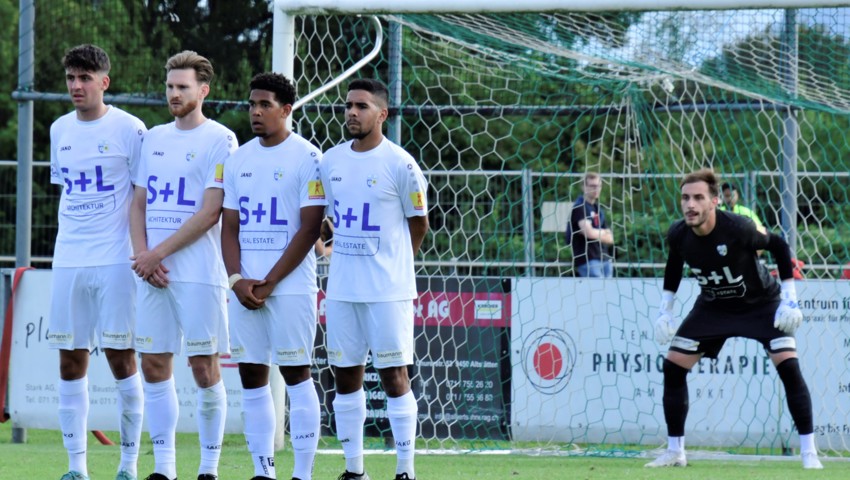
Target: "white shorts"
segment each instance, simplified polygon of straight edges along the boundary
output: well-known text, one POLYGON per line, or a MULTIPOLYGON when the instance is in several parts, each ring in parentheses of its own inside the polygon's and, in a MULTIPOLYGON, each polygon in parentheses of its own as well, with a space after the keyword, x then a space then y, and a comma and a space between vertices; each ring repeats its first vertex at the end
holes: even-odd
POLYGON ((169 353, 180 354, 184 344, 186 356, 221 354, 228 353, 229 340, 228 336, 225 287, 211 285, 183 282, 172 282, 164 289, 155 288, 146 282, 139 282, 137 294, 138 302, 135 346, 137 351, 143 353, 169 353))
POLYGON ((317 326, 317 294, 289 295, 279 295, 267 297, 264 307, 257 310, 250 310, 241 305, 232 291, 228 295, 228 305, 230 332, 231 360, 238 363, 269 364, 288 366, 311 365, 317 326))
POLYGON ((136 281, 129 264, 112 265, 89 267, 61 267, 53 269, 52 276, 51 302, 49 324, 48 343, 51 348, 64 350, 83 349, 91 350, 95 347, 122 350, 132 349, 135 323, 135 303, 136 281))
POLYGON ((409 365, 413 363, 414 342, 413 335, 414 311, 412 300, 392 302, 358 303, 330 300, 326 300, 327 348, 328 361, 332 365, 339 367, 348 367, 366 364, 368 351, 372 350, 372 362, 376 369, 409 365))

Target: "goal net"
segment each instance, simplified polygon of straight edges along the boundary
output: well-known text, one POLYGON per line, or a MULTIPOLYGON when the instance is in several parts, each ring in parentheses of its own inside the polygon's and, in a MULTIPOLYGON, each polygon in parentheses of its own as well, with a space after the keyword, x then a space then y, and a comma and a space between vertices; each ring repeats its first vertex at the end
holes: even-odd
MULTIPOLYGON (((628 452, 622 445, 660 446, 666 434, 661 406, 661 360, 666 352, 654 343, 652 329, 665 257, 664 233, 679 216, 678 183, 684 172, 710 166, 737 189, 740 204, 751 208, 769 229, 786 235, 802 268, 806 321, 799 338, 803 369, 811 387, 820 449, 845 454, 848 439, 846 362, 848 325, 846 266, 848 259, 848 149, 848 9, 841 8, 738 10, 417 14, 387 13, 380 16, 385 38, 378 57, 354 75, 386 80, 392 93, 388 135, 416 157, 428 174, 431 230, 418 264, 422 295, 417 306, 417 363, 414 367, 414 388, 419 396, 421 435, 427 448, 542 448, 565 452, 628 452), (600 172, 603 180, 601 203, 615 236, 615 280, 573 280, 572 252, 563 234, 569 211, 586 171, 600 172)), ((796 433, 786 409, 781 385, 763 350, 753 342, 730 340, 717 362, 702 361, 690 375, 691 411, 687 426, 690 444, 778 454, 796 446, 796 433)), ((375 29, 367 18, 351 15, 294 15, 292 72, 302 95, 326 85, 375 47, 375 29)), ((295 129, 325 150, 345 137, 342 123, 345 82, 306 103, 294 117, 295 129)), ((390 436, 378 382, 371 382, 369 432, 390 436)), ((679 291, 683 314, 697 291, 688 280, 679 291)), ((331 377, 325 365, 319 371, 327 383, 331 377)))
MULTIPOLYGON (((850 40, 850 12, 834 0, 790 0, 786 9, 731 9, 732 1, 662 2, 670 10, 552 11, 566 2, 539 0, 540 11, 529 13, 530 1, 515 5, 526 13, 485 13, 498 3, 436 1, 416 4, 455 13, 402 13, 406 1, 382 7, 378 18, 383 32, 378 54, 354 75, 380 77, 393 92, 386 134, 418 159, 428 178, 431 231, 416 262, 419 279, 413 388, 419 400, 421 446, 430 449, 542 449, 569 454, 629 455, 662 444, 666 432, 661 407, 661 362, 666 351, 654 342, 653 329, 665 256, 664 233, 679 216, 678 182, 684 172, 709 165, 738 188, 739 203, 752 209, 768 229, 786 235, 801 266, 798 286, 805 322, 797 334, 801 364, 812 395, 819 449, 847 457, 850 428, 848 358, 850 351, 850 201, 847 184, 850 179, 850 40), (613 280, 576 279, 564 230, 571 203, 580 193, 584 173, 600 172, 603 185, 600 201, 615 238, 613 280), (719 10, 684 11, 708 3, 719 10)), ((300 11, 280 22, 281 1, 271 22, 270 2, 154 2, 41 0, 33 26, 17 32, 19 38, 34 36, 32 64, 34 83, 18 85, 14 100, 36 103, 34 134, 33 255, 49 263, 56 231, 57 196, 46 166, 49 124, 69 109, 59 57, 69 46, 92 41, 108 50, 114 62, 108 102, 124 106, 151 126, 170 121, 163 97, 162 65, 168 56, 187 47, 212 58, 217 74, 206 113, 235 131, 242 143, 252 137, 244 110, 248 78, 269 66, 292 75, 302 98, 324 87, 376 48, 375 22, 339 0, 333 14, 300 11)), ((716 362, 701 362, 689 376, 691 410, 686 427, 689 445, 721 447, 726 451, 778 454, 796 447, 796 436, 779 380, 760 346, 751 341, 729 341, 716 362)), ((342 121, 345 80, 302 105, 293 115, 294 129, 324 150, 346 138, 342 121)), ((390 433, 376 373, 368 371, 370 446, 381 447, 390 433)), ((333 431, 331 376, 319 338, 315 363, 323 394, 323 422, 328 438, 333 431)), ((686 312, 696 293, 694 281, 686 280, 677 295, 676 314, 686 312)), ((12 221, 0 222, 3 257, 14 253, 12 221)), ((0 193, 0 208, 11 220, 15 195, 0 193)), ((12 99, 0 100, 0 120, 15 119, 12 99)), ((0 174, 5 193, 16 191, 12 168, 0 174)), ((14 70, 12 55, 0 55, 0 73, 14 70)), ((748 6, 776 4, 786 0, 749 0, 748 6)), ((0 150, 10 152, 11 142, 0 142, 0 150)))

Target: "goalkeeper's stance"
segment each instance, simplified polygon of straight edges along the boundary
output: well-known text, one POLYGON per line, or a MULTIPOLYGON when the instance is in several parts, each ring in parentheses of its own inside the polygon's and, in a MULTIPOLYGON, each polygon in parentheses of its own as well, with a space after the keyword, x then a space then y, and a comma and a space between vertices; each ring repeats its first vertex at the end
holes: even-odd
POLYGON ((798 362, 794 332, 801 323, 802 315, 797 303, 789 246, 781 237, 758 229, 751 219, 718 209, 718 182, 712 170, 704 169, 687 175, 681 183, 681 203, 684 219, 673 223, 668 232, 669 256, 666 265, 660 313, 656 322, 656 339, 661 345, 672 342, 663 366, 664 383, 663 406, 668 432, 668 450, 646 467, 687 466, 684 448, 684 433, 689 401, 686 376, 691 367, 703 356, 715 359, 727 338, 740 337, 755 339, 764 345, 785 387, 789 410, 799 432, 803 469, 822 469, 814 443, 811 398, 798 362), (693 307, 677 331, 673 315, 674 295, 680 283, 685 261, 702 287, 693 307), (781 286, 758 261, 757 251, 764 249, 770 251, 778 265, 781 286))

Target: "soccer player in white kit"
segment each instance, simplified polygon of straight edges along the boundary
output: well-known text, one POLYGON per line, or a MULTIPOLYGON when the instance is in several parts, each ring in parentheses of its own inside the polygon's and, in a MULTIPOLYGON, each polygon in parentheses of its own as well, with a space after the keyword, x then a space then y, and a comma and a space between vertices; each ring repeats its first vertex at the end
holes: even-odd
POLYGON ((334 251, 329 273, 326 299, 327 349, 329 362, 334 368, 336 394, 333 405, 338 437, 343 448, 347 469, 340 475, 339 480, 368 480, 363 463, 363 428, 366 417, 366 401, 363 383, 365 366, 369 350, 387 396, 387 413, 397 451, 396 480, 414 479, 414 448, 417 420, 417 402, 411 390, 407 367, 413 363, 413 301, 417 296, 413 261, 428 230, 425 178, 415 160, 400 147, 383 136, 381 127, 388 114, 388 90, 382 82, 371 79, 359 79, 349 83, 345 109, 346 126, 353 139, 327 151, 322 162, 322 178, 328 203, 328 214, 334 226, 334 251))
POLYGON ((197 387, 197 415, 201 457, 198 472, 198 480, 216 480, 226 414, 226 393, 221 377, 218 354, 229 352, 226 309, 226 275, 221 257, 219 221, 223 196, 223 164, 238 145, 233 132, 202 114, 202 104, 209 91, 214 68, 206 58, 191 51, 183 51, 167 60, 166 97, 175 122, 153 128, 145 138, 131 211, 131 231, 134 253, 133 271, 144 281, 139 284, 137 317, 136 348, 142 355, 146 412, 155 460, 154 472, 148 480, 172 480, 176 478, 175 436, 178 417, 178 403, 173 376, 173 356, 185 349, 197 387))
POLYGON ((326 204, 319 170, 321 151, 299 135, 286 129, 295 99, 295 87, 284 75, 263 72, 250 81, 249 116, 255 138, 241 147, 229 158, 225 171, 222 223, 222 251, 232 293, 228 304, 232 359, 238 363, 243 390, 243 411, 244 433, 254 464, 255 480, 276 478, 274 459, 275 412, 269 383, 270 363, 278 365, 285 382, 290 404, 290 437, 294 454, 293 479, 310 480, 320 434, 320 404, 310 369, 317 325, 317 305, 316 256, 312 248, 318 238, 326 204))
POLYGON ((146 126, 139 119, 115 107, 104 104, 104 93, 109 87, 110 60, 105 51, 95 45, 85 44, 69 49, 63 59, 66 84, 76 110, 57 119, 50 128, 51 183, 62 186, 58 217, 58 231, 54 253, 48 342, 51 348, 59 349, 60 371, 58 410, 64 445, 69 456, 69 470, 61 480, 88 479, 86 456, 89 402, 87 372, 92 348, 98 345, 104 353, 117 383, 121 450, 117 480, 135 480, 143 414, 143 394, 132 345, 135 320, 135 280, 130 269, 129 212, 133 179, 146 126))

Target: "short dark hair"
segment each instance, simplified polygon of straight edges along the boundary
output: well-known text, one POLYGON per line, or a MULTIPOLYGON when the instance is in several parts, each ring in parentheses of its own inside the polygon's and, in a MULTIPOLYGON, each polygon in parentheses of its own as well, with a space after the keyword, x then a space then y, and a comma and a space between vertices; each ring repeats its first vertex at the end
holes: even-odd
POLYGON ((348 92, 355 90, 363 90, 371 93, 383 103, 382 107, 387 107, 389 102, 389 94, 387 86, 382 81, 375 79, 368 78, 364 79, 356 79, 349 83, 348 88, 348 92))
POLYGON ((733 184, 728 182, 724 182, 721 186, 721 190, 723 191, 728 190, 737 191, 737 187, 733 184))
POLYGON ((63 68, 68 69, 77 69, 88 72, 95 72, 108 74, 111 68, 111 64, 108 54, 101 48, 92 44, 83 44, 68 49, 62 59, 63 68))
POLYGON ((716 176, 712 169, 708 168, 704 168, 697 171, 687 174, 683 179, 680 185, 680 188, 687 184, 700 182, 704 182, 708 184, 709 192, 713 198, 719 196, 718 185, 718 181, 716 176))
POLYGON ((288 104, 291 105, 295 103, 296 97, 296 89, 292 82, 285 76, 281 74, 272 72, 266 72, 255 75, 249 83, 250 90, 264 90, 274 93, 275 98, 280 104, 284 105, 288 104))

